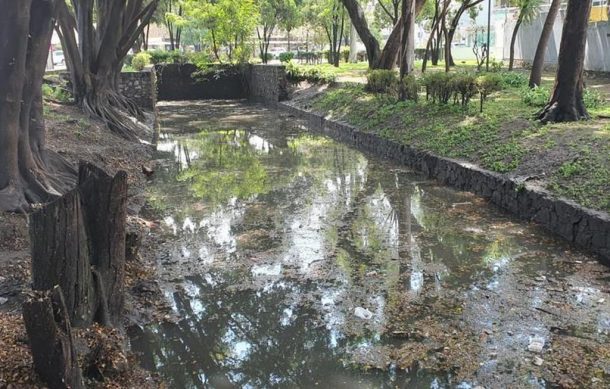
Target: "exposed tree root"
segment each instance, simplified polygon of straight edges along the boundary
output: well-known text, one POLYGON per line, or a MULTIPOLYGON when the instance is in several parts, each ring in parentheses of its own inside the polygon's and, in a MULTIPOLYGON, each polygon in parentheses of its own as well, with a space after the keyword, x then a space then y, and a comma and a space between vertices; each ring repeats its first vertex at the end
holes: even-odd
POLYGON ((590 119, 590 116, 582 103, 578 104, 578 103, 571 109, 566 109, 561 107, 558 102, 551 102, 537 114, 538 119, 544 124, 548 123, 577 121, 590 119))
POLYGON ((85 98, 82 104, 84 110, 89 116, 100 119, 111 130, 122 137, 129 140, 136 141, 148 130, 145 124, 140 121, 144 119, 144 114, 141 109, 127 99, 116 93, 109 92, 99 95, 85 98))

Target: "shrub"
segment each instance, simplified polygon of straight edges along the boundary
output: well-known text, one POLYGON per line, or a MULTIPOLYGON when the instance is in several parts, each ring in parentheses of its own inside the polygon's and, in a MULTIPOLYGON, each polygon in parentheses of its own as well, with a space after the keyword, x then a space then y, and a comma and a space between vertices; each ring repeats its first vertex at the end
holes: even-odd
POLYGON ((126 66, 130 66, 132 65, 132 61, 134 56, 133 54, 127 54, 125 57, 124 61, 124 65, 126 66))
POLYGON ((156 65, 159 64, 168 63, 169 61, 170 56, 170 52, 163 50, 154 50, 152 51, 148 51, 151 57, 151 62, 156 65))
POLYGON ((463 72, 461 73, 455 73, 451 78, 450 76, 449 85, 453 93, 454 99, 454 104, 460 103, 463 108, 467 108, 469 104, 472 97, 476 94, 477 90, 477 80, 475 75, 470 73, 463 72))
POLYGON ((378 69, 376 70, 372 70, 367 73, 367 84, 366 89, 371 92, 380 93, 387 93, 391 91, 395 88, 398 83, 398 78, 397 73, 393 70, 386 70, 378 69))
POLYGON ((521 98, 524 103, 530 106, 537 107, 543 107, 549 102, 550 98, 550 90, 545 87, 535 86, 534 88, 524 87, 521 92, 521 98))
POLYGON ((583 97, 584 103, 586 108, 591 109, 598 108, 605 103, 605 99, 598 91, 586 88, 583 92, 583 97))
POLYGON ((490 63, 492 72, 501 72, 504 65, 505 64, 501 61, 496 61, 494 58, 490 63))
POLYGON ((528 80, 524 74, 519 72, 508 71, 504 71, 499 73, 502 79, 503 85, 505 87, 521 87, 528 84, 528 80))
POLYGON ((273 55, 271 53, 268 53, 264 54, 260 54, 260 57, 263 62, 266 63, 269 61, 271 61, 273 59, 273 55))
POLYGON ((426 98, 428 101, 431 97, 433 102, 446 103, 448 102, 453 92, 451 78, 455 77, 452 73, 437 72, 426 72, 422 79, 422 83, 426 90, 426 98))
POLYGON ((336 75, 318 66, 300 66, 293 61, 291 61, 286 64, 286 73, 288 80, 294 83, 305 81, 316 84, 329 84, 335 82, 336 79, 336 75))
POLYGON ((498 91, 502 89, 502 78, 497 74, 492 73, 488 73, 480 76, 476 79, 476 83, 477 89, 480 94, 480 112, 483 112, 483 106, 484 102, 491 93, 498 91))
POLYGON ((407 100, 417 101, 418 99, 419 87, 419 83, 415 76, 412 75, 408 75, 398 82, 398 89, 402 99, 407 100))
POLYGON ((343 50, 342 48, 341 54, 343 58, 343 61, 347 63, 348 61, 349 63, 350 49, 348 48, 344 48, 343 50))
POLYGON ((284 52, 279 54, 279 59, 282 63, 286 63, 291 61, 294 57, 294 53, 290 52, 284 52))
POLYGON ((140 52, 135 55, 134 56, 132 60, 132 67, 137 71, 141 71, 147 66, 151 64, 151 55, 147 52, 140 52))
POLYGON ((51 84, 46 82, 42 86, 42 94, 44 99, 62 103, 67 103, 71 101, 71 94, 67 90, 60 86, 56 84, 51 84))

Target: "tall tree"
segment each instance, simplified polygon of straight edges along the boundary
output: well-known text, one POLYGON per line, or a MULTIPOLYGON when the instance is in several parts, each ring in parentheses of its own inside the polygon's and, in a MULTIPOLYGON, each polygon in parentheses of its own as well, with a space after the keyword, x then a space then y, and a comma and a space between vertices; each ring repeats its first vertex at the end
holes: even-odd
POLYGON ((452 15, 448 30, 447 39, 445 44, 448 49, 448 56, 445 60, 449 62, 449 66, 456 66, 452 55, 452 48, 453 40, 461 19, 465 12, 472 12, 471 16, 475 17, 476 13, 471 11, 478 11, 475 7, 485 0, 460 0, 460 4, 457 10, 452 15))
POLYGON ((259 25, 256 29, 259 42, 259 52, 263 63, 267 63, 269 46, 271 37, 277 27, 288 22, 293 15, 293 12, 295 8, 294 0, 258 0, 257 2, 260 12, 260 16, 259 25))
MULTIPOLYGON (((358 0, 341 0, 344 5, 357 32, 366 49, 370 68, 375 69, 390 69, 394 67, 399 54, 402 29, 404 24, 399 20, 395 25, 385 45, 382 50, 379 42, 370 29, 367 22, 364 11, 358 0)), ((417 16, 425 4, 426 0, 416 0, 415 15, 417 16)))
POLYGON ((532 88, 541 84, 542 73, 544 68, 545 56, 549 41, 552 34, 555 22, 560 9, 561 0, 552 0, 545 22, 537 47, 532 66, 532 69, 530 74, 529 85, 532 88))
POLYGON ((183 5, 181 0, 162 0, 159 5, 158 10, 163 13, 163 22, 168 31, 170 42, 170 48, 172 51, 180 48, 182 31, 185 23, 183 5))
POLYGON ((59 195, 75 183, 76 172, 62 157, 45 149, 45 125, 43 116, 42 85, 53 27, 55 23, 56 0, 0 0, 0 81, 0 210, 11 211, 27 211, 31 204, 46 202, 59 195))
POLYGON ((107 124, 110 129, 128 139, 137 139, 137 135, 144 127, 132 118, 143 119, 143 113, 137 106, 122 95, 119 90, 119 79, 124 59, 153 16, 159 0, 72 0, 72 7, 68 7, 65 0, 59 0, 59 31, 72 83, 73 94, 76 101, 90 116, 98 118, 107 124))
POLYGON ((513 70, 514 62, 514 50, 517 36, 520 28, 523 23, 529 23, 534 20, 538 13, 539 8, 543 0, 514 0, 514 4, 518 7, 519 11, 518 17, 512 34, 510 45, 509 63, 508 70, 513 70))
POLYGON ((539 118, 543 123, 575 121, 589 118, 583 99, 584 82, 583 78, 588 24, 592 1, 574 0, 569 0, 567 7, 559 53, 558 66, 553 93, 549 102, 539 114, 539 118))

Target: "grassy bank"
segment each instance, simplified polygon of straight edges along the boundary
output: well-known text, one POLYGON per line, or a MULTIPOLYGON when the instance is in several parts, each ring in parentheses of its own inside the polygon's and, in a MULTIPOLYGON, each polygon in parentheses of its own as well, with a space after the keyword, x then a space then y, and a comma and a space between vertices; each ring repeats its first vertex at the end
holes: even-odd
POLYGON ((401 102, 391 95, 368 93, 363 84, 346 84, 330 88, 323 93, 298 104, 339 120, 345 121, 365 131, 444 156, 468 161, 494 171, 520 177, 538 183, 558 195, 572 199, 585 206, 610 212, 610 121, 597 117, 610 115, 610 108, 604 102, 589 110, 594 120, 575 123, 542 125, 532 118, 538 108, 524 102, 524 86, 508 86, 490 96, 483 113, 478 113, 478 102, 475 98, 465 110, 460 105, 430 103, 421 94, 418 102, 401 102))

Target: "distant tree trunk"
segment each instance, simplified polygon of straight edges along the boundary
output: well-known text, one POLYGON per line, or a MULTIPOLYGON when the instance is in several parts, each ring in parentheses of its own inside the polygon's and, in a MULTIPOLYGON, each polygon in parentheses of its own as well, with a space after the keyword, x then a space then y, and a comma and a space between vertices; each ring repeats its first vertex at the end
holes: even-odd
POLYGON ((290 52, 291 52, 291 44, 290 29, 288 29, 286 30, 287 34, 287 51, 290 52))
POLYGON ((401 20, 405 21, 402 31, 400 57, 400 77, 401 83, 399 92, 401 101, 407 98, 403 82, 402 82, 407 75, 413 71, 413 63, 414 41, 413 37, 414 29, 414 12, 415 0, 403 0, 401 6, 401 20))
POLYGON ((514 65, 514 51, 516 40, 518 33, 520 27, 523 21, 524 13, 523 9, 521 9, 515 26, 512 35, 510 45, 509 63, 508 70, 512 72, 514 65))
POLYGON ((449 48, 447 57, 445 61, 448 61, 450 66, 456 66, 452 54, 452 45, 454 37, 460 22, 461 18, 465 12, 479 4, 483 2, 483 0, 464 0, 460 5, 458 9, 452 19, 448 31, 448 38, 446 44, 449 48))
POLYGON ((45 149, 45 127, 43 115, 42 85, 53 27, 56 4, 54 0, 0 0, 0 84, 0 210, 11 211, 27 211, 33 203, 47 202, 57 197, 75 183, 75 171, 68 162, 58 155, 45 149))
POLYGON ((358 33, 353 24, 354 23, 350 23, 350 47, 349 62, 352 63, 356 63, 358 60, 358 46, 357 42, 358 38, 358 33))
MULTIPOLYGON (((370 69, 392 69, 395 65, 399 54, 400 46, 400 41, 403 23, 399 20, 395 25, 387 41, 385 46, 382 51, 379 43, 368 27, 364 11, 358 0, 341 0, 349 14, 351 21, 366 49, 370 69)), ((415 16, 417 16, 421 10, 426 0, 416 0, 415 16)))
POLYGON ((549 10, 538 44, 532 66, 529 82, 530 89, 541 84, 542 73, 544 68, 545 56, 550 38, 552 34, 555 22, 560 9, 561 0, 553 0, 550 6, 549 10))
POLYGON ((550 101, 538 116, 542 123, 575 121, 590 118, 583 102, 583 76, 588 24, 592 1, 569 0, 563 29, 558 62, 558 66, 554 89, 550 101))
POLYGON ((129 50, 148 24, 157 6, 159 0, 152 0, 145 5, 143 0, 83 0, 76 2, 77 6, 72 11, 63 0, 59 0, 59 13, 60 35, 71 77, 74 98, 87 114, 103 121, 113 131, 128 139, 137 140, 137 134, 145 130, 144 126, 132 118, 143 119, 143 112, 139 107, 121 94, 118 88, 118 82, 123 61, 129 50))

